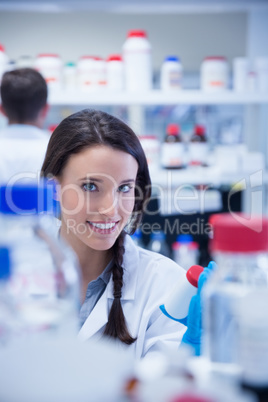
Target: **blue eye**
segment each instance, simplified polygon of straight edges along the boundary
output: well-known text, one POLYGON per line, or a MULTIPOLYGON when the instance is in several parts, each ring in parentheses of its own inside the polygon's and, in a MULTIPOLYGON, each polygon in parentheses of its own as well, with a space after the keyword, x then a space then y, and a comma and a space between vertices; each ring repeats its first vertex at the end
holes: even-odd
POLYGON ((85 191, 92 192, 97 190, 97 188, 95 184, 93 183, 84 183, 83 186, 82 186, 85 191))
POLYGON ((128 184, 123 184, 125 185, 121 185, 119 188, 119 191, 123 193, 125 193, 129 192, 132 187, 128 184))

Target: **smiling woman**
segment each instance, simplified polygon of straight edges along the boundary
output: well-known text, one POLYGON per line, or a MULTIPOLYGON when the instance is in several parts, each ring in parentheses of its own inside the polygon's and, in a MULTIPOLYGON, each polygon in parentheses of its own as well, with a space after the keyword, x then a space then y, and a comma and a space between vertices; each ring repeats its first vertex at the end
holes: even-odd
POLYGON ((61 225, 60 236, 70 244, 77 254, 81 266, 82 276, 82 284, 81 329, 79 335, 80 339, 87 339, 93 336, 107 335, 131 346, 136 357, 142 357, 149 351, 159 349, 164 344, 170 344, 178 348, 180 333, 184 328, 181 324, 167 319, 160 311, 159 305, 163 304, 170 291, 171 286, 184 275, 184 270, 172 261, 160 255, 136 247, 127 233, 133 234, 140 222, 144 208, 150 197, 151 183, 146 158, 137 136, 127 125, 118 119, 104 112, 86 109, 68 117, 61 122, 51 136, 42 170, 43 176, 56 178, 58 182, 58 197, 61 208, 61 225))

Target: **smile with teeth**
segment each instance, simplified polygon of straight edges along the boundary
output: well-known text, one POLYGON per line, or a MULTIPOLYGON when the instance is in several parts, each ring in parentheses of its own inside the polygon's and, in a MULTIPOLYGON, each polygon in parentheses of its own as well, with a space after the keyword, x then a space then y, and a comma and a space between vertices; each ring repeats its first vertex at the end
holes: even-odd
POLYGON ((97 223, 89 221, 88 222, 88 223, 92 231, 102 234, 110 234, 114 232, 116 227, 119 222, 119 221, 117 222, 97 223))
POLYGON ((116 224, 116 222, 106 223, 108 224, 102 223, 100 223, 88 222, 95 227, 96 227, 100 229, 109 229, 113 228, 116 224))

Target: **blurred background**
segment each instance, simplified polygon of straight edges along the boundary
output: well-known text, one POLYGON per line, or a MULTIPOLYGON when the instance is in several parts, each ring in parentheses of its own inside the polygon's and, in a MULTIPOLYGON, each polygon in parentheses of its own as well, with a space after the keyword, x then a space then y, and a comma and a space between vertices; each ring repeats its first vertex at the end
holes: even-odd
MULTIPOLYGON (((199 262, 205 264, 209 260, 208 233, 204 229, 212 212, 241 211, 252 213, 267 214, 267 125, 268 107, 268 90, 265 86, 260 89, 257 84, 256 59, 261 58, 268 60, 268 0, 166 0, 113 0, 63 1, 0 0, 0 42, 9 61, 8 69, 35 64, 39 54, 57 55, 61 63, 61 83, 56 89, 50 82, 50 110, 44 127, 50 133, 63 118, 76 111, 86 107, 95 107, 110 112, 127 121, 140 137, 148 154, 153 184, 162 186, 161 198, 157 193, 150 206, 144 220, 150 227, 150 231, 142 230, 142 242, 147 247, 152 239, 152 226, 156 221, 165 235, 170 255, 175 259, 173 245, 181 234, 192 235, 191 241, 197 242, 199 253, 199 262), (181 86, 177 93, 162 95, 156 92, 149 97, 145 94, 131 95, 119 93, 114 96, 103 90, 85 93, 75 84, 69 91, 68 80, 70 69, 77 74, 77 67, 82 56, 90 55, 105 60, 112 54, 121 54, 128 32, 134 29, 145 30, 151 47, 153 91, 161 90, 161 69, 167 56, 174 55, 179 58, 182 68, 181 86), (172 170, 172 185, 168 189, 166 172, 155 155, 160 155, 167 128, 170 123, 178 124, 187 155, 192 134, 196 125, 203 125, 207 143, 207 166, 190 166, 187 156, 182 169, 172 170), (221 56, 225 58, 228 70, 225 91, 209 95, 201 85, 201 65, 207 56, 221 56), (187 213, 183 213, 185 206, 179 210, 165 208, 165 200, 179 186, 190 186, 190 191, 197 191, 198 203, 192 204, 189 198, 187 213), (239 94, 234 87, 234 60, 239 57, 248 60, 248 86, 239 94), (207 186, 204 208, 200 204, 205 186, 207 186), (181 225, 186 222, 188 230, 182 232, 181 225), (153 137, 153 142, 145 141, 148 136, 153 137), (255 191, 254 203, 252 196, 255 191)), ((0 124, 2 128, 7 123, 2 115, 0 124)), ((268 66, 263 75, 268 75, 268 66)))

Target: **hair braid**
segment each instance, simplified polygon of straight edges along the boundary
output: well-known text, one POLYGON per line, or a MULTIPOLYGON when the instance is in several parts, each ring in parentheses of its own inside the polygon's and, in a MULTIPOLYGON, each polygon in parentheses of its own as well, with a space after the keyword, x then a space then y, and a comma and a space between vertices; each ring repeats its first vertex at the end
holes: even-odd
POLYGON ((123 284, 123 270, 122 266, 124 251, 124 242, 125 234, 123 231, 118 238, 114 246, 114 264, 112 268, 112 272, 114 288, 114 298, 109 314, 108 321, 105 328, 104 334, 113 338, 117 338, 125 344, 130 345, 137 340, 131 336, 128 330, 126 322, 121 303, 121 296, 123 284))

